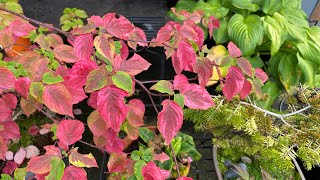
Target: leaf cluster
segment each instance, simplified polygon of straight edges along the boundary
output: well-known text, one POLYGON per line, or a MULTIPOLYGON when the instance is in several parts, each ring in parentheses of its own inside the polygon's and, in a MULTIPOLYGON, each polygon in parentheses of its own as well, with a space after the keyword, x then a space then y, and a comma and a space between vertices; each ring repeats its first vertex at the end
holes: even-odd
POLYGON ((81 19, 84 19, 88 17, 87 13, 83 10, 75 8, 65 8, 63 12, 63 14, 60 18, 60 25, 62 25, 62 27, 61 27, 63 31, 69 31, 70 29, 74 29, 78 27, 82 27, 84 24, 83 20, 81 19))

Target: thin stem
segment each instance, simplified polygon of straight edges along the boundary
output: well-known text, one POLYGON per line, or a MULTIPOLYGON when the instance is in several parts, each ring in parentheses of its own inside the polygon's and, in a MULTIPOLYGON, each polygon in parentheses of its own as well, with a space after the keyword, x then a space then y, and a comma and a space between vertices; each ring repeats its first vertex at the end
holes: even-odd
POLYGON ((218 180, 223 180, 221 172, 219 168, 219 166, 217 158, 217 154, 218 146, 214 144, 212 148, 214 149, 212 149, 213 151, 213 158, 214 166, 218 180))
POLYGON ((19 14, 10 10, 4 8, 0 8, 0 10, 4 11, 19 17, 32 23, 42 26, 47 28, 52 29, 66 36, 66 37, 70 37, 70 34, 60 29, 55 27, 52 25, 45 23, 29 18, 22 14, 19 14))
MULTIPOLYGON (((149 80, 147 81, 139 81, 143 84, 149 84, 156 83, 162 80, 149 80)), ((188 79, 188 81, 192 81, 197 80, 198 76, 188 79)), ((175 80, 167 80, 166 81, 172 82, 175 80)))
POLYGON ((305 178, 303 173, 298 163, 295 158, 293 158, 291 157, 292 160, 301 178, 301 180, 306 180, 306 178, 305 178))
POLYGON ((170 143, 169 147, 170 147, 172 153, 173 159, 174 157, 174 161, 176 168, 179 179, 181 177, 180 174, 179 166, 177 160, 173 147, 171 143, 170 143))
POLYGON ((100 150, 102 149, 96 146, 81 140, 77 141, 83 144, 87 145, 93 148, 95 148, 100 150))

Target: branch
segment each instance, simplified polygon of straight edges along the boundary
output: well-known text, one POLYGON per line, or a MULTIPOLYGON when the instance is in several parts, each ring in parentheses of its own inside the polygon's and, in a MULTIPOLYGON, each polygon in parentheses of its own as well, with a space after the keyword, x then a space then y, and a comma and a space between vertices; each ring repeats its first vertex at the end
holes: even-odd
MULTIPOLYGON (((139 81, 143 84, 147 84, 156 83, 162 80, 150 80, 148 81, 139 81)), ((195 76, 195 77, 188 79, 188 81, 192 81, 197 80, 198 76, 195 76)), ((166 81, 172 82, 175 80, 167 80, 166 81)))
POLYGON ((181 177, 180 174, 179 166, 177 160, 173 147, 171 143, 170 143, 169 147, 171 148, 172 156, 173 156, 175 165, 179 179, 181 177))
POLYGON ((47 28, 52 29, 70 38, 70 34, 69 33, 62 30, 53 26, 53 25, 45 23, 29 18, 22 14, 19 14, 10 10, 4 8, 0 8, 1 11, 4 11, 19 17, 25 20, 30 22, 47 28))
POLYGON ((214 166, 218 180, 223 180, 221 172, 219 168, 219 166, 217 158, 217 153, 218 147, 217 145, 213 145, 213 150, 212 148, 213 152, 213 158, 214 166))
POLYGON ((295 158, 291 158, 294 163, 295 166, 300 176, 301 180, 306 180, 302 171, 298 163, 295 158))

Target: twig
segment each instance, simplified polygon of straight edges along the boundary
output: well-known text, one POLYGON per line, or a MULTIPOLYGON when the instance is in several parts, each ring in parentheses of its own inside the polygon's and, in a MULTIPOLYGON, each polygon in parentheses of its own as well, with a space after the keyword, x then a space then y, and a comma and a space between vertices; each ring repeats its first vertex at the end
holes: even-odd
POLYGON ((47 28, 52 29, 66 36, 66 37, 70 37, 70 34, 66 32, 61 30, 62 29, 57 28, 52 25, 45 23, 29 18, 22 14, 19 14, 10 10, 4 8, 0 8, 0 10, 4 11, 19 17, 32 23, 42 26, 47 28))
MULTIPOLYGON (((96 146, 81 140, 77 141, 83 144, 87 145, 93 148, 95 148, 100 150, 102 149, 96 146)), ((103 149, 103 151, 104 151, 104 150, 103 149)))
POLYGON ((221 172, 219 168, 219 166, 217 158, 217 154, 218 146, 214 144, 212 148, 213 152, 213 158, 214 166, 218 180, 223 180, 221 172))
POLYGON ((300 176, 301 180, 306 180, 302 171, 298 163, 295 158, 291 157, 292 160, 300 176))
POLYGON ((177 160, 173 147, 171 143, 170 143, 169 147, 171 148, 172 155, 174 159, 175 166, 176 166, 177 173, 179 178, 181 177, 180 174, 179 166, 177 160))
MULTIPOLYGON (((139 81, 143 84, 147 84, 156 83, 160 81, 161 80, 149 80, 147 81, 139 81)), ((192 81, 197 80, 198 77, 197 76, 189 79, 188 80, 188 81, 192 81)), ((166 81, 172 82, 175 80, 167 80, 166 81)))

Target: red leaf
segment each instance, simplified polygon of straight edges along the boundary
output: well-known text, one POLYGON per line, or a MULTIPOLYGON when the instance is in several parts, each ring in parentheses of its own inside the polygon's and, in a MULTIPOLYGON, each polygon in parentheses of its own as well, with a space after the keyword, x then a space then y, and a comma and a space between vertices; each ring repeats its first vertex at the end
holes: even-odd
POLYGON ((177 51, 174 51, 171 58, 172 60, 172 64, 176 74, 181 74, 183 70, 183 61, 181 61, 181 60, 178 56, 177 51))
POLYGON ((58 157, 61 158, 61 150, 57 147, 53 145, 46 145, 48 146, 44 146, 44 148, 46 151, 45 155, 53 155, 58 157))
POLYGON ((129 124, 134 127, 139 127, 144 125, 144 121, 143 119, 145 111, 145 106, 143 102, 139 99, 131 99, 126 105, 128 109, 128 113, 126 118, 127 118, 129 124))
POLYGON ((79 58, 75 55, 74 48, 71 46, 63 44, 58 44, 54 49, 54 55, 59 61, 69 63, 75 63, 78 59, 79 58))
POLYGON ((153 160, 155 160, 159 161, 163 163, 165 161, 169 160, 170 158, 166 153, 162 152, 163 153, 159 154, 154 153, 153 156, 153 160))
POLYGON ((96 27, 102 27, 103 25, 103 19, 99 16, 94 15, 92 16, 88 19, 88 23, 89 21, 93 22, 96 27))
POLYGON ((189 84, 188 80, 186 76, 182 74, 179 74, 174 77, 173 85, 175 90, 180 90, 187 84, 189 84))
POLYGON ((20 137, 20 130, 18 124, 14 121, 6 121, 4 122, 0 122, 0 137, 1 137, 6 140, 13 139, 21 138, 20 137))
POLYGON ((144 166, 143 166, 142 170, 142 174, 144 178, 144 180, 163 180, 167 179, 170 174, 170 171, 164 170, 162 170, 158 167, 156 165, 153 161, 150 161, 149 163, 144 166))
POLYGON ((98 52, 112 62, 114 58, 116 53, 115 50, 115 44, 113 40, 107 34, 103 34, 99 36, 96 36, 94 40, 94 45, 98 52))
POLYGON ((117 132, 112 129, 113 128, 108 128, 105 132, 104 137, 106 138, 107 144, 111 145, 112 146, 114 142, 117 137, 117 132))
POLYGON ((222 89, 223 93, 223 94, 228 98, 226 99, 230 101, 232 98, 234 96, 239 92, 241 91, 244 81, 244 77, 241 71, 238 67, 233 66, 229 68, 225 83, 222 89))
POLYGON ((162 103, 163 108, 161 112, 158 115, 158 128, 164 138, 166 143, 169 144, 174 137, 181 128, 182 127, 183 119, 183 112, 181 107, 175 102, 171 100, 164 100, 162 103))
POLYGON ((116 153, 112 153, 110 156, 109 160, 107 165, 109 172, 120 172, 125 168, 126 164, 127 154, 123 153, 118 154, 116 153))
POLYGON ((183 26, 182 25, 179 31, 180 34, 181 32, 182 37, 193 41, 197 41, 198 37, 196 31, 193 29, 195 28, 193 28, 186 23, 184 23, 183 26))
POLYGON ((204 32, 202 28, 197 25, 193 23, 192 26, 192 27, 195 31, 197 34, 197 39, 195 41, 197 44, 199 48, 199 50, 202 46, 204 42, 204 32))
POLYGON ((66 86, 68 90, 68 91, 72 93, 72 104, 77 104, 88 97, 87 96, 85 93, 83 88, 81 87, 77 87, 69 85, 67 86, 66 86))
POLYGON ((15 162, 9 161, 5 164, 7 165, 3 168, 3 173, 5 174, 12 175, 16 168, 17 168, 17 164, 15 162))
POLYGON ((89 128, 95 137, 96 136, 100 136, 104 135, 108 128, 109 128, 107 124, 101 117, 98 111, 96 110, 95 110, 88 116, 87 123, 89 128))
POLYGON ((165 25, 159 29, 158 34, 157 32, 156 42, 160 44, 163 43, 168 42, 166 41, 170 40, 174 33, 174 30, 173 25, 177 23, 175 22, 171 21, 169 22, 165 25))
POLYGON ((228 47, 228 49, 230 56, 236 58, 241 56, 242 54, 241 50, 231 41, 230 41, 227 47, 228 47))
POLYGON ((200 86, 205 87, 205 85, 210 81, 208 80, 212 77, 213 71, 213 66, 210 60, 206 58, 202 59, 198 59, 196 65, 194 67, 194 72, 198 74, 198 77, 200 86))
POLYGON ((57 157, 53 155, 46 155, 46 154, 44 155, 31 158, 29 162, 28 163, 27 167, 27 171, 34 172, 32 173, 39 174, 45 174, 51 171, 52 166, 51 165, 51 161, 54 157, 55 158, 57 157))
POLYGON ((57 137, 59 140, 59 141, 68 146, 80 140, 84 131, 84 125, 81 121, 77 120, 64 120, 58 125, 57 130, 57 137))
POLYGON ((23 148, 21 148, 15 153, 14 158, 14 162, 18 164, 21 164, 24 160, 26 156, 26 150, 23 148))
POLYGON ((28 99, 28 95, 30 84, 31 84, 31 80, 27 77, 22 77, 18 79, 17 80, 15 84, 15 88, 16 90, 20 95, 26 99, 28 99))
POLYGON ((256 77, 262 81, 262 83, 264 83, 268 80, 268 76, 267 75, 262 69, 258 68, 256 68, 255 71, 255 77, 256 77))
POLYGON ((236 62, 237 64, 241 69, 244 73, 251 77, 252 75, 252 67, 249 61, 246 59, 242 57, 238 58, 236 62))
POLYGON ((109 33, 114 36, 118 38, 126 40, 131 32, 133 31, 134 27, 129 20, 124 17, 125 16, 120 15, 119 18, 116 18, 116 14, 114 13, 109 13, 105 15, 103 19, 104 26, 109 33))
POLYGON ((82 168, 77 167, 70 165, 66 168, 65 167, 64 173, 62 179, 63 180, 87 180, 87 175, 86 171, 82 168))
POLYGON ((15 85, 16 79, 14 75, 11 71, 6 68, 2 67, 0 67, 0 92, 2 92, 4 90, 10 89, 15 87, 15 85))
POLYGON ((245 78, 243 86, 240 92, 240 98, 243 99, 249 95, 252 89, 252 87, 251 83, 247 80, 245 78))
POLYGON ((70 77, 69 82, 70 80, 71 85, 74 86, 81 87, 85 85, 86 83, 87 76, 90 72, 98 67, 96 63, 92 60, 88 60, 90 59, 86 60, 81 60, 76 62, 73 66, 71 70, 70 77))
POLYGON ((82 154, 78 153, 78 147, 76 147, 70 151, 69 160, 69 162, 75 166, 80 167, 85 167, 89 168, 94 167, 98 167, 97 163, 95 159, 91 153, 89 154, 82 154))
POLYGON ((14 94, 10 93, 2 95, 2 99, 7 107, 7 108, 12 109, 12 110, 16 108, 18 102, 17 98, 14 94))
POLYGON ((37 127, 34 123, 28 130, 28 134, 31 135, 35 136, 36 135, 38 134, 40 130, 39 127, 37 127))
POLYGON ((126 92, 120 89, 115 86, 107 86, 99 91, 97 99, 98 110, 101 116, 106 122, 108 126, 115 130, 115 131, 119 133, 121 124, 123 123, 126 117, 128 111, 124 103, 124 98, 127 94, 126 92))
POLYGON ((147 39, 145 34, 143 30, 137 27, 136 26, 129 36, 129 40, 128 43, 129 47, 133 48, 132 49, 136 50, 136 48, 137 44, 143 47, 148 45, 147 43, 147 39))
POLYGON ((212 107, 214 104, 210 95, 206 89, 196 84, 188 84, 184 86, 183 87, 180 91, 184 98, 185 105, 192 109, 204 109, 204 110, 212 107))
POLYGON ((68 90, 63 84, 58 83, 56 84, 50 85, 46 85, 43 94, 43 101, 46 106, 52 111, 60 114, 67 115, 73 117, 72 106, 72 101, 73 99, 71 95, 68 90))
POLYGON ((129 55, 129 50, 127 44, 122 41, 120 41, 121 43, 121 47, 120 51, 121 59, 127 59, 129 55))
POLYGON ((16 20, 12 22, 11 23, 8 28, 9 28, 9 29, 15 36, 20 37, 28 35, 31 31, 36 29, 37 28, 28 23, 23 22, 19 20, 16 20))
POLYGON ((209 19, 208 25, 210 38, 212 38, 212 35, 213 29, 220 28, 220 23, 218 18, 217 20, 214 16, 210 16, 209 19))
POLYGON ((115 138, 113 143, 112 145, 107 143, 106 148, 106 150, 109 154, 114 153, 121 153, 124 149, 124 147, 125 143, 123 139, 116 137, 118 138, 115 138))
POLYGON ((130 59, 121 61, 120 66, 120 67, 116 69, 119 71, 123 71, 127 73, 131 76, 134 76, 149 68, 151 64, 148 62, 143 58, 139 55, 138 54, 134 54, 130 59))
POLYGON ((95 109, 97 109, 97 101, 98 91, 90 93, 90 96, 87 102, 87 104, 91 107, 95 109))
POLYGON ((5 157, 7 156, 5 156, 8 149, 7 143, 8 144, 7 140, 3 139, 0 135, 0 159, 4 161, 5 161, 5 157))
POLYGON ((182 62, 183 66, 183 69, 187 71, 193 71, 193 67, 196 63, 196 54, 193 48, 190 44, 185 41, 181 41, 178 46, 177 52, 177 56, 180 62, 182 62))
POLYGON ((86 59, 90 59, 91 53, 92 53, 93 45, 93 38, 91 34, 84 34, 86 35, 81 35, 76 38, 74 42, 74 50, 75 54, 78 58, 83 60, 86 59))

